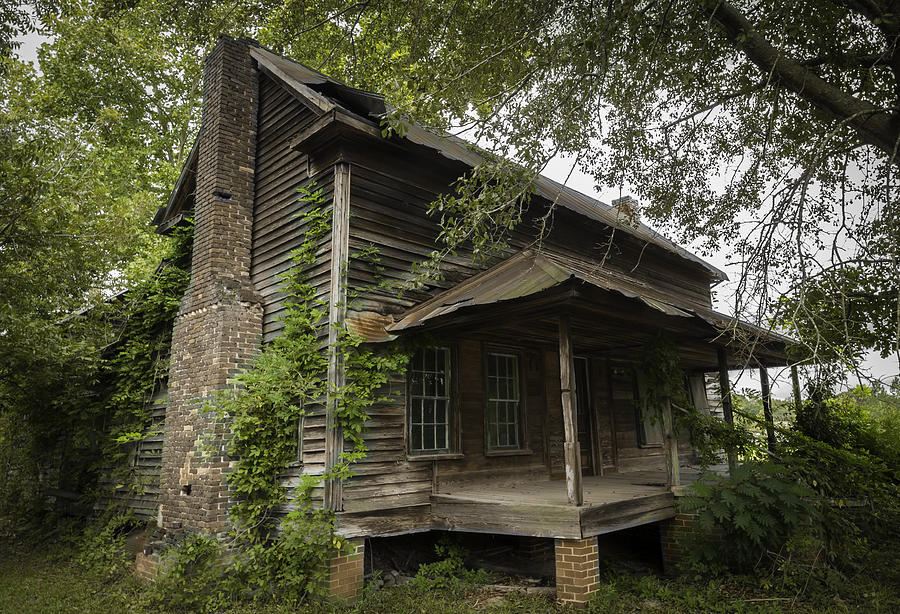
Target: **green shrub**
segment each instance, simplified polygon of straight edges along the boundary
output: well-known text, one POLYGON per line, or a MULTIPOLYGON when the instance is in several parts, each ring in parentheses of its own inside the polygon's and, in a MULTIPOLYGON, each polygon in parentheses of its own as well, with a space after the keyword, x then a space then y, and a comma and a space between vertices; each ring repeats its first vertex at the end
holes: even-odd
POLYGON ((479 569, 473 570, 467 569, 463 563, 468 553, 464 548, 446 538, 439 541, 435 546, 435 552, 441 559, 435 562, 420 565, 412 584, 417 589, 423 591, 443 590, 456 591, 486 583, 490 575, 484 570, 479 569))
POLYGON ((214 612, 222 609, 233 601, 233 582, 230 581, 229 572, 224 550, 219 542, 212 536, 196 533, 188 536, 181 542, 163 552, 161 556, 160 569, 155 581, 150 587, 148 596, 152 605, 176 612, 214 612))
POLYGON ((814 491, 802 484, 787 467, 771 462, 741 464, 729 477, 709 475, 690 486, 694 494, 681 500, 680 505, 684 512, 697 514, 698 537, 688 550, 689 556, 693 563, 742 569, 754 566, 769 554, 780 552, 799 527, 817 525, 821 514, 814 491))
POLYGON ((127 548, 126 539, 130 532, 141 525, 130 512, 108 516, 88 524, 80 538, 75 543, 77 550, 75 561, 84 568, 108 581, 131 574, 133 561, 127 548))
POLYGON ((334 533, 334 515, 331 511, 313 508, 307 498, 298 502, 297 506, 280 523, 279 532, 265 540, 252 543, 245 543, 235 550, 233 570, 234 577, 252 593, 254 601, 270 601, 297 604, 325 595, 329 560, 344 547, 344 541, 334 533))

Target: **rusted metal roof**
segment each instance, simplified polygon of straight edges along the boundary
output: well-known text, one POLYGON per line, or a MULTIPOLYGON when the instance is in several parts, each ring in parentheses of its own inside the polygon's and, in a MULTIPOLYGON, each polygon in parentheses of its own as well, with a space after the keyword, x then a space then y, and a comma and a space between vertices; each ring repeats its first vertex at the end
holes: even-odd
POLYGON ((650 307, 670 316, 683 317, 693 317, 692 312, 663 300, 663 295, 648 285, 600 266, 565 255, 544 251, 526 250, 473 277, 427 301, 408 310, 399 321, 385 328, 389 332, 397 332, 426 325, 429 321, 467 307, 493 304, 525 297, 559 285, 571 279, 575 279, 600 289, 614 291, 630 298, 638 299, 650 307))
POLYGON ((795 343, 791 338, 701 306, 683 303, 643 282, 594 263, 568 255, 549 251, 526 250, 406 311, 397 321, 384 327, 384 336, 426 327, 438 319, 445 321, 446 316, 471 307, 496 304, 526 297, 574 280, 607 291, 614 292, 639 301, 667 316, 700 319, 710 326, 713 334, 726 333, 727 341, 739 337, 758 343, 783 346, 776 354, 781 354, 784 347, 795 343))

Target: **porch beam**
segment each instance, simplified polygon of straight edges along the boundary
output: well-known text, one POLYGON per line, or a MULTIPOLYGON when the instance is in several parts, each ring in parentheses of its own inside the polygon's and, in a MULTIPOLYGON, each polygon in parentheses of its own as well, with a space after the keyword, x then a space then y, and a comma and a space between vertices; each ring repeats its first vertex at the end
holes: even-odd
MULTIPOLYGON (((733 429, 734 421, 730 393, 731 388, 729 378, 727 351, 724 346, 718 346, 717 351, 721 403, 725 422, 733 429)), ((736 452, 731 445, 726 449, 728 461, 729 473, 733 473, 736 468, 737 463, 736 452)))
POLYGON ((768 451, 771 455, 776 453, 776 443, 774 423, 770 386, 767 368, 762 364, 759 369, 763 409, 767 435, 768 451))
POLYGON ((564 445, 565 457, 565 471, 568 500, 570 504, 578 506, 583 505, 583 492, 580 457, 575 411, 574 392, 575 388, 574 373, 574 357, 571 336, 571 325, 568 315, 561 315, 558 322, 559 330, 559 357, 561 392, 561 401, 563 417, 565 441, 564 445))

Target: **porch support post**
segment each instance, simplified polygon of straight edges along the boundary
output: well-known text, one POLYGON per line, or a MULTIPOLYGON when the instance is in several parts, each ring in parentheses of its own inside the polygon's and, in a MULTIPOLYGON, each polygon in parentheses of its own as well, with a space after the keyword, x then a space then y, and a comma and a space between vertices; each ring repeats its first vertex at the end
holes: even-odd
POLYGON ((678 443, 674 428, 674 424, 670 400, 666 397, 663 409, 663 423, 665 439, 667 474, 667 485, 670 489, 674 487, 680 486, 680 472, 678 450, 678 443))
POLYGON ((580 451, 578 442, 577 425, 575 417, 575 405, 573 397, 575 384, 574 379, 574 360, 572 347, 570 323, 568 315, 562 315, 559 319, 559 356, 561 391, 561 401, 563 417, 565 440, 564 446, 565 456, 565 468, 567 492, 569 503, 578 506, 583 505, 583 492, 581 475, 580 451))
POLYGON ((795 411, 798 415, 802 410, 802 402, 801 391, 797 366, 792 364, 791 369, 791 373, 794 399, 795 411))
MULTIPOLYGON (((720 394, 724 418, 728 425, 733 429, 733 414, 730 393, 731 388, 729 378, 727 352, 725 347, 719 346, 717 352, 719 374, 720 394)), ((733 473, 737 466, 736 452, 730 445, 727 451, 729 473, 733 473)))
POLYGON ((763 364, 759 369, 763 409, 768 443, 768 450, 770 454, 776 454, 776 442, 771 398, 770 385, 767 369, 763 364))

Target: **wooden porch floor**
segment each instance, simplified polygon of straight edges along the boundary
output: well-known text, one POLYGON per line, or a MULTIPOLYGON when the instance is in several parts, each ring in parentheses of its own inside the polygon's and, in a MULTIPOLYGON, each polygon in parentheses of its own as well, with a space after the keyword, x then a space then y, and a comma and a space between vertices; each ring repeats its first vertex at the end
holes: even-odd
MULTIPOLYGON (((665 471, 639 471, 583 478, 584 506, 575 506, 568 504, 565 480, 535 480, 517 483, 483 482, 445 486, 431 497, 431 512, 436 525, 450 530, 471 531, 562 538, 583 538, 668 519, 675 516, 675 497, 665 486, 665 471)), ((682 467, 682 485, 696 478, 697 472, 682 467)))

